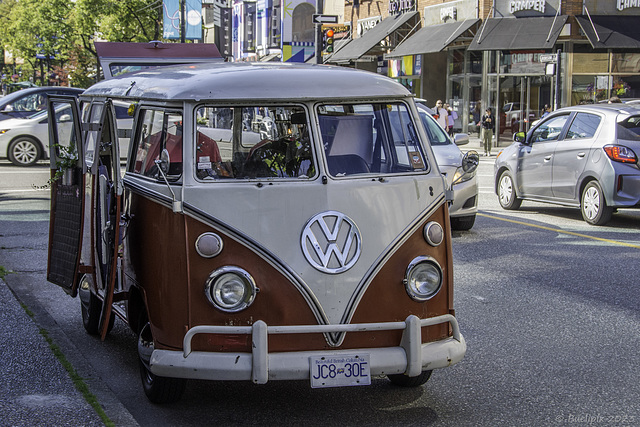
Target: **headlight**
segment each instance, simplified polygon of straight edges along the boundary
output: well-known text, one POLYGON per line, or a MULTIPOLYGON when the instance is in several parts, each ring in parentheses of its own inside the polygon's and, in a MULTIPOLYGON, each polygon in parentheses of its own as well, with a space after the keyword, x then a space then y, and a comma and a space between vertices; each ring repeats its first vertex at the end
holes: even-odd
POLYGON ((0 129, 0 135, 5 134, 7 132, 11 130, 9 129, 0 129))
POLYGON ((441 288, 443 279, 442 270, 440 266, 434 258, 427 256, 415 258, 410 264, 407 269, 404 281, 405 287, 408 294, 414 300, 421 302, 428 300, 435 296, 441 288))
POLYGON ((254 300, 255 296, 258 291, 254 280, 250 274, 239 267, 227 266, 214 271, 209 276, 205 285, 205 293, 209 301, 217 308, 226 312, 238 312, 250 306, 254 300))
POLYGON ((462 167, 458 167, 453 177, 452 184, 453 185, 465 182, 471 179, 475 176, 476 172, 475 170, 471 172, 465 172, 462 167))

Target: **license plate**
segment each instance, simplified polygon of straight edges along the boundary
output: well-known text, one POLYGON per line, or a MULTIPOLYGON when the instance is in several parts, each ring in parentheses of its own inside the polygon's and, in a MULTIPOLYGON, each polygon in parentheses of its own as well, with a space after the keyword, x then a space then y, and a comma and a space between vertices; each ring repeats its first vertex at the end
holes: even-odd
POLYGON ((371 385, 369 354, 359 354, 357 355, 323 356, 314 356, 310 357, 310 375, 312 388, 336 387, 366 385, 371 385))

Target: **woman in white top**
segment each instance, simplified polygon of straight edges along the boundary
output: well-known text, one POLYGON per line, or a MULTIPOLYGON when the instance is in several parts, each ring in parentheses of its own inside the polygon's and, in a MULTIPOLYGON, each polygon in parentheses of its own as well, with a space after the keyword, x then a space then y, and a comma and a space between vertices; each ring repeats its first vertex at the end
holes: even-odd
POLYGON ((443 103, 440 99, 436 102, 435 111, 435 116, 436 120, 442 127, 445 131, 447 130, 448 126, 448 115, 447 110, 443 107, 443 103))

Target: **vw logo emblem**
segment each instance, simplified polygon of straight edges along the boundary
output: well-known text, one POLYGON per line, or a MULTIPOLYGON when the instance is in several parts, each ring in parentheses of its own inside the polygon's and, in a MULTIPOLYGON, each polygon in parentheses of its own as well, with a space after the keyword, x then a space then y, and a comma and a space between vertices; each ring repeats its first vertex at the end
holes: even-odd
POLYGON ((334 211, 328 211, 316 215, 309 220, 303 230, 301 238, 301 246, 305 257, 310 264, 319 271, 331 274, 337 274, 349 270, 357 261, 361 252, 361 235, 354 221, 342 213, 334 211))

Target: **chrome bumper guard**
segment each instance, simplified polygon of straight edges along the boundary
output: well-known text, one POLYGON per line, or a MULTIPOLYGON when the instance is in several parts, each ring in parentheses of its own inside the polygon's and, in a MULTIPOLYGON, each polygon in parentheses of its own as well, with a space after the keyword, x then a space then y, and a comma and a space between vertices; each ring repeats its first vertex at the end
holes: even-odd
POLYGON ((453 315, 448 314, 426 319, 420 319, 412 314, 403 322, 327 325, 268 326, 264 321, 257 321, 251 326, 195 326, 186 333, 183 343, 184 351, 154 350, 151 357, 150 371, 158 376, 214 380, 240 380, 263 384, 271 380, 292 380, 309 379, 310 365, 309 360, 310 356, 334 356, 366 353, 370 355, 370 375, 396 374, 401 373, 413 377, 426 370, 448 367, 462 360, 466 351, 466 342, 460 332, 458 322, 453 315), (268 353, 268 334, 281 334, 353 332, 386 330, 404 330, 399 347, 393 347, 268 353), (198 334, 244 334, 252 336, 252 353, 245 353, 191 351, 191 339, 198 334), (422 344, 420 328, 448 322, 452 329, 452 337, 422 344))

